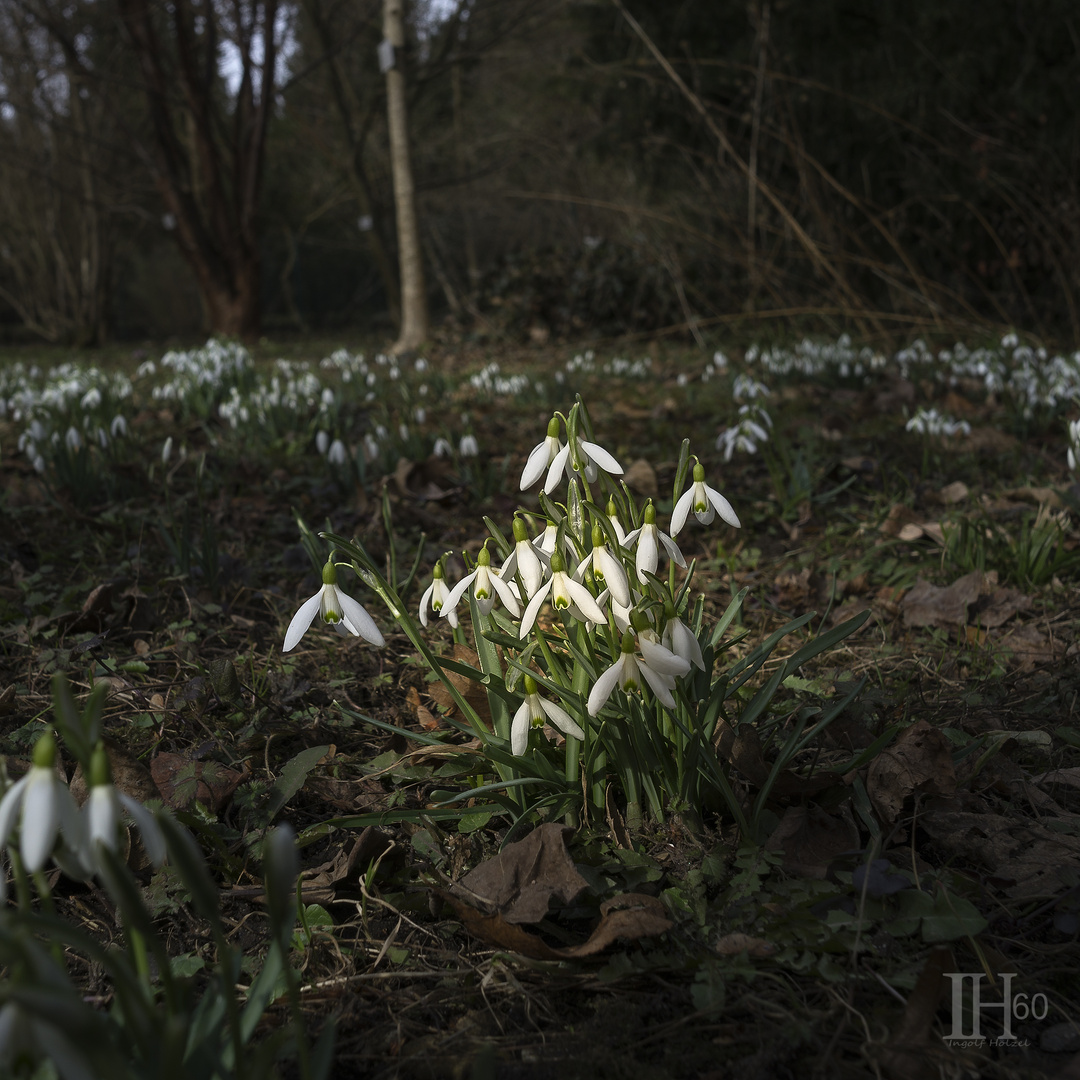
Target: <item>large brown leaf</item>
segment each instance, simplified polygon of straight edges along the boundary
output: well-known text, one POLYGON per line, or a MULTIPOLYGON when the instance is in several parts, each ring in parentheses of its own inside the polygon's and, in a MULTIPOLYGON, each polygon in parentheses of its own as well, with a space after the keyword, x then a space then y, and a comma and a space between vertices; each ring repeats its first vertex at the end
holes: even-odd
POLYGON ((914 794, 952 795, 956 789, 956 777, 951 754, 951 745, 942 733, 924 720, 919 720, 904 731, 894 745, 883 750, 870 766, 867 778, 867 793, 879 817, 888 824, 897 819, 907 798, 914 794))

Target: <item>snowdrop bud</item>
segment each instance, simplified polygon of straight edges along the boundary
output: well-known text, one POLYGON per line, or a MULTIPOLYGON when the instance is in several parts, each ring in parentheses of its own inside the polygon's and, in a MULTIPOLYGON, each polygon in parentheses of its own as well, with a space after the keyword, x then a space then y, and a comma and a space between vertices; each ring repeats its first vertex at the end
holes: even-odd
POLYGON ((324 430, 319 430, 316 435, 316 446, 319 453, 325 456, 330 444, 329 434, 324 430))
POLYGON ((170 435, 165 441, 161 453, 161 460, 163 465, 167 465, 171 457, 173 445, 173 439, 170 435))

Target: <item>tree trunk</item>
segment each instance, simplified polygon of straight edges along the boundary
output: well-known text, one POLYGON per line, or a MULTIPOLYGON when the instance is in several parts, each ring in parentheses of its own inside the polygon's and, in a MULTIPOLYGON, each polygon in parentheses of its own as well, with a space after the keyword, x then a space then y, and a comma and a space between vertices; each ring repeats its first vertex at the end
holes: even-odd
POLYGON ((403 0, 384 0, 384 37, 394 48, 394 65, 386 72, 390 145, 398 238, 402 317, 399 337, 392 350, 395 354, 418 348, 428 337, 427 304, 415 201, 415 193, 409 151, 404 76, 402 68, 405 41, 403 15, 403 0))

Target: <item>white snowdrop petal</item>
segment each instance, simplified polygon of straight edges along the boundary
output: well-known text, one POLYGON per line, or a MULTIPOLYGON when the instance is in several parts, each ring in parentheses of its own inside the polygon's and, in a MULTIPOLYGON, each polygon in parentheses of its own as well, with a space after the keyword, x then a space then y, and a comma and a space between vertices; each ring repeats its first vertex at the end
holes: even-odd
POLYGON ((523 641, 533 627, 541 607, 552 587, 552 580, 549 580, 534 594, 525 610, 519 629, 519 639, 523 641))
POLYGON ((339 591, 337 595, 344 615, 358 634, 373 645, 380 647, 385 644, 385 640, 380 630, 370 615, 362 605, 354 599, 339 591))
POLYGON ((668 708, 674 710, 676 705, 669 682, 669 678, 655 671, 646 664, 640 666, 641 674, 649 685, 658 699, 668 708))
POLYGON ((693 502, 694 490, 692 485, 680 497, 673 510, 670 525, 671 534, 673 537, 681 531, 685 523, 693 502))
POLYGON ((618 660, 598 677, 588 697, 587 708, 588 714, 595 717, 607 702, 615 688, 619 684, 623 668, 623 662, 621 656, 618 660))
POLYGON ((589 622, 600 623, 606 623, 606 615, 598 605, 596 600, 584 585, 565 576, 565 587, 573 602, 589 622))
POLYGON ((585 736, 583 730, 569 714, 557 704, 540 697, 539 701, 542 709, 554 726, 565 734, 570 735, 582 741, 585 736))
POLYGON ((658 536, 660 541, 663 545, 670 559, 682 568, 686 569, 686 563, 680 549, 671 538, 658 530, 658 536))
POLYGON ((512 721, 511 734, 511 751, 516 756, 521 756, 527 749, 530 724, 530 709, 527 697, 517 710, 512 721))
POLYGON ((608 473, 614 475, 621 475, 623 470, 620 464, 607 450, 595 443, 584 440, 579 440, 580 447, 585 451, 588 457, 608 473))
POLYGON ((525 491, 532 487, 544 474, 548 467, 549 461, 549 453, 546 440, 533 448, 525 465, 520 481, 520 490, 525 491))
POLYGON ((449 613, 454 610, 468 588, 476 577, 477 571, 474 571, 464 577, 451 589, 446 598, 441 613, 442 617, 447 617, 449 613))
POLYGON ((736 528, 742 527, 740 521, 729 501, 719 492, 706 484, 705 491, 711 504, 725 522, 736 528))
POLYGON ((422 626, 426 627, 429 625, 428 612, 435 585, 434 578, 422 596, 419 608, 419 616, 422 626))
POLYGON ((658 642, 651 641, 644 632, 638 636, 638 646, 641 651, 645 664, 655 671, 667 676, 684 675, 688 673, 691 665, 689 661, 671 651, 658 642))
POLYGON ((313 621, 320 608, 322 597, 322 589, 304 603, 296 613, 291 621, 287 631, 282 649, 283 652, 288 652, 296 646, 313 621))
POLYGON ((489 576, 491 584, 509 612, 516 617, 520 615, 521 611, 518 599, 512 587, 508 582, 504 581, 497 574, 493 573, 489 576))

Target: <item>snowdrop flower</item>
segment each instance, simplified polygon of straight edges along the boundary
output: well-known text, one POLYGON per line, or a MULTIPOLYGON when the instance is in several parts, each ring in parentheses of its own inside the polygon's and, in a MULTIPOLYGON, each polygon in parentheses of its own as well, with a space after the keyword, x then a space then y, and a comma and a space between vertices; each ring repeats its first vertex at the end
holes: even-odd
POLYGON ((446 458, 452 456, 453 450, 451 443, 445 437, 440 437, 436 439, 433 450, 433 455, 437 458, 446 458))
POLYGON ((514 715, 511 731, 511 750, 514 755, 521 756, 527 749, 529 731, 531 727, 542 727, 546 719, 565 734, 583 741, 584 733, 578 724, 559 705, 540 697, 536 681, 527 673, 524 678, 525 699, 514 715))
POLYGON ((474 457, 479 455, 479 446, 476 437, 470 433, 462 436, 459 445, 459 452, 462 457, 474 457))
POLYGON ((568 610, 577 620, 598 623, 606 623, 606 617, 596 600, 584 585, 576 581, 566 572, 565 563, 560 553, 556 551, 550 555, 551 577, 532 597, 522 618, 518 639, 524 639, 531 630, 542 605, 550 593, 552 606, 557 610, 568 610))
POLYGON ((627 576, 620 560, 608 549, 604 532, 600 526, 594 525, 592 531, 592 551, 582 562, 575 573, 575 578, 580 578, 590 566, 598 584, 604 586, 613 600, 623 608, 630 607, 630 591, 627 576))
POLYGON ((173 439, 170 435, 164 442, 161 453, 161 460, 163 465, 167 465, 171 457, 173 445, 173 439))
POLYGON ((720 493, 705 483, 705 469, 700 463, 695 463, 693 474, 693 483, 679 499, 674 508, 671 521, 671 533, 673 537, 681 532, 691 508, 700 524, 709 525, 714 519, 717 512, 724 521, 736 528, 741 526, 739 519, 728 500, 720 493))
POLYGON ((322 572, 323 585, 319 592, 304 602, 291 621, 286 634, 282 651, 287 652, 294 648, 319 614, 323 622, 333 626, 337 634, 359 636, 379 648, 386 642, 374 621, 362 605, 338 589, 336 568, 331 558, 325 565, 322 572))
POLYGON ((78 430, 73 426, 70 425, 65 435, 65 443, 69 450, 76 451, 81 447, 82 439, 78 430))
POLYGON ((319 430, 316 435, 315 441, 317 450, 320 455, 326 455, 330 444, 330 438, 328 433, 324 430, 319 430))
MULTIPOLYGON (((425 627, 429 625, 429 612, 436 616, 441 614, 449 596, 450 591, 445 582, 443 566, 443 560, 440 559, 433 568, 433 579, 421 599, 419 613, 421 624, 425 627)), ((455 611, 451 609, 445 614, 449 624, 455 628, 458 624, 458 619, 455 611)))
POLYGON ((641 689, 643 680, 648 684, 658 699, 669 709, 676 708, 673 693, 675 676, 686 675, 690 669, 689 662, 676 655, 659 643, 654 631, 644 630, 637 635, 637 646, 641 651, 641 660, 635 654, 635 639, 632 630, 627 630, 623 635, 620 654, 615 663, 599 676, 588 698, 587 709, 590 716, 596 716, 606 703, 617 686, 626 691, 641 689))
POLYGON ((698 639, 689 627, 677 616, 672 608, 666 606, 665 611, 666 618, 662 638, 662 645, 675 655, 680 657, 702 670, 706 670, 702 652, 698 639))
POLYGON ((345 445, 341 439, 337 438, 330 444, 326 454, 327 460, 330 464, 340 466, 345 464, 347 459, 347 453, 345 445))
POLYGON ((516 617, 521 613, 518 599, 510 585, 499 576, 491 567, 487 541, 478 553, 476 569, 459 581, 447 596, 441 613, 442 617, 448 618, 469 587, 472 586, 473 594, 481 614, 488 615, 492 609, 497 596, 501 600, 509 612, 516 617))
POLYGON ((1070 444, 1067 453, 1068 466, 1071 471, 1076 472, 1078 460, 1080 460, 1080 420, 1076 420, 1069 423, 1068 428, 1069 440, 1070 444))
POLYGON ((551 463, 544 487, 545 493, 550 494, 557 485, 560 474, 565 473, 568 479, 572 479, 574 471, 583 470, 586 480, 590 483, 595 482, 600 468, 611 475, 621 475, 623 470, 620 464, 607 450, 595 443, 585 440, 577 439, 577 455, 572 454, 572 448, 569 442, 563 446, 551 463))
POLYGON ((557 467, 553 466, 563 448, 559 435, 561 430, 558 416, 553 416, 549 422, 545 439, 539 443, 531 450, 520 480, 520 490, 525 491, 532 487, 547 470, 548 474, 544 489, 548 494, 558 484, 560 475, 565 466, 561 464, 557 467))
POLYGON ((626 540, 626 534, 618 515, 618 509, 613 496, 609 498, 606 510, 606 514, 611 524, 620 545, 624 544, 626 540))
POLYGON ((100 389, 96 387, 91 387, 83 396, 80 403, 81 408, 85 411, 96 408, 102 403, 102 397, 100 389))
POLYGON ((661 544, 671 560, 681 567, 686 568, 686 563, 679 548, 668 535, 658 529, 655 523, 655 509, 651 501, 645 506, 643 526, 627 535, 625 545, 630 548, 636 544, 636 557, 635 562, 637 577, 642 584, 646 584, 645 572, 655 574, 658 563, 659 548, 661 544))
POLYGON ((82 849, 82 827, 76 805, 67 786, 55 771, 56 743, 51 731, 46 731, 35 744, 31 770, 8 790, 0 802, 0 844, 6 843, 18 812, 22 809, 22 825, 19 838, 20 851, 26 871, 32 874, 42 869, 60 835, 76 852, 82 849))
POLYGON ((379 444, 375 437, 369 432, 365 434, 363 441, 365 459, 369 462, 376 460, 379 456, 380 450, 379 444))
POLYGON ((142 804, 117 789, 113 783, 107 753, 103 744, 99 742, 92 754, 89 772, 90 792, 83 810, 86 827, 86 849, 82 860, 88 872, 93 872, 96 866, 97 844, 101 844, 111 851, 116 851, 122 812, 126 812, 139 830, 146 853, 156 867, 164 861, 166 854, 165 840, 160 828, 153 816, 142 804))
POLYGON ((525 523, 520 517, 515 517, 513 523, 513 532, 515 543, 514 549, 504 563, 500 571, 500 576, 505 580, 510 580, 519 573, 525 591, 525 597, 531 599, 542 585, 544 574, 544 565, 537 553, 529 537, 525 523))

